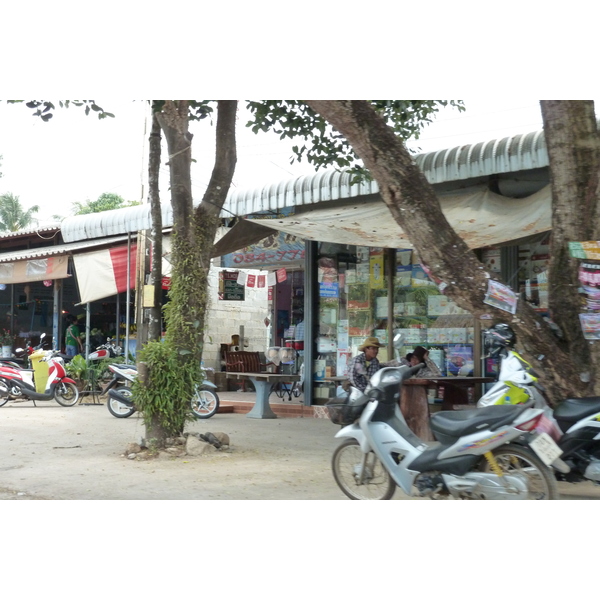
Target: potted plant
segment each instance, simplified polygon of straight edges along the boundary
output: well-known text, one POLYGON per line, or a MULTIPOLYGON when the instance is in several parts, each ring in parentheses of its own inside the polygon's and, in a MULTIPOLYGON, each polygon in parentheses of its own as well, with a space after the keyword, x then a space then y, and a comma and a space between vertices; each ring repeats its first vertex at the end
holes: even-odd
POLYGON ((7 358, 12 356, 13 337, 9 330, 4 329, 0 331, 0 345, 2 348, 2 357, 7 358))

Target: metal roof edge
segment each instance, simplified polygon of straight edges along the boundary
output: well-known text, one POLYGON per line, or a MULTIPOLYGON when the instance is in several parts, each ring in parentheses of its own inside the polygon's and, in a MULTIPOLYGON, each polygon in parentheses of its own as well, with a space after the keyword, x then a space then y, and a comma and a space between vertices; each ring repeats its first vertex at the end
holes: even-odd
POLYGON ((65 244, 61 244, 44 247, 26 249, 9 252, 0 252, 0 263, 2 263, 39 258, 62 255, 95 248, 100 248, 104 246, 126 241, 128 238, 127 234, 121 236, 111 237, 100 239, 88 240, 65 244))
MULTIPOLYGON (((543 130, 537 131, 419 154, 415 156, 415 161, 424 174, 430 184, 469 179, 489 175, 546 167, 549 163, 543 130)), ((225 218, 233 214, 240 216, 265 211, 275 211, 279 209, 377 193, 379 189, 375 181, 350 184, 349 169, 323 169, 310 176, 302 176, 255 188, 236 189, 228 194, 221 216, 225 218)))

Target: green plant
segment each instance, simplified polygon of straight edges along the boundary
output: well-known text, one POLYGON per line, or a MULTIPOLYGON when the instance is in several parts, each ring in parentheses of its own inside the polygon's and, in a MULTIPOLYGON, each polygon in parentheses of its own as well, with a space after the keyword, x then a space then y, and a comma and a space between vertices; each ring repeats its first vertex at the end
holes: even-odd
POLYGON ((4 346, 8 346, 13 344, 13 337, 9 331, 5 329, 4 329, 0 331, 0 345, 4 346))
POLYGON ((83 384, 87 381, 88 377, 88 367, 87 363, 85 359, 82 355, 76 355, 65 365, 65 369, 68 375, 73 379, 83 384))
POLYGON ((199 365, 195 369, 182 366, 177 348, 168 341, 162 342, 152 341, 147 343, 139 353, 139 360, 147 366, 148 372, 148 381, 144 383, 140 376, 133 382, 132 391, 137 408, 142 412, 147 430, 152 428, 155 423, 159 423, 169 436, 180 435, 186 422, 193 419, 190 402, 196 384, 202 380, 199 365))

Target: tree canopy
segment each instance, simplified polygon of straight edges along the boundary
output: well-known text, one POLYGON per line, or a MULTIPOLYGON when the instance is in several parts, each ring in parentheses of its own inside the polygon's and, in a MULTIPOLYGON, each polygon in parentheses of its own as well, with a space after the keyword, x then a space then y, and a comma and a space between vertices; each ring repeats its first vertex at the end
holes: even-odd
POLYGON ((33 224, 35 220, 33 215, 39 211, 39 206, 35 205, 25 210, 18 196, 11 193, 0 194, 0 231, 7 231, 14 232, 25 228, 33 224))
POLYGON ((118 194, 108 193, 104 193, 99 196, 97 200, 88 200, 84 202, 77 202, 73 203, 74 215, 81 215, 95 213, 137 205, 140 203, 136 201, 127 201, 118 194))

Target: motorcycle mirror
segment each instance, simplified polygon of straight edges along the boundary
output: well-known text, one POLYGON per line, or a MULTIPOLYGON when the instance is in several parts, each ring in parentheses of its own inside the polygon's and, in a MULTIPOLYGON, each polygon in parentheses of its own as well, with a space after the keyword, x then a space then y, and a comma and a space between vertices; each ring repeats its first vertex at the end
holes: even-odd
POLYGON ((42 333, 41 333, 40 337, 40 341, 44 339, 46 337, 46 333, 44 332, 42 333))
POLYGON ((393 340, 393 344, 394 348, 398 349, 404 345, 404 337, 402 333, 398 333, 394 336, 393 340))

